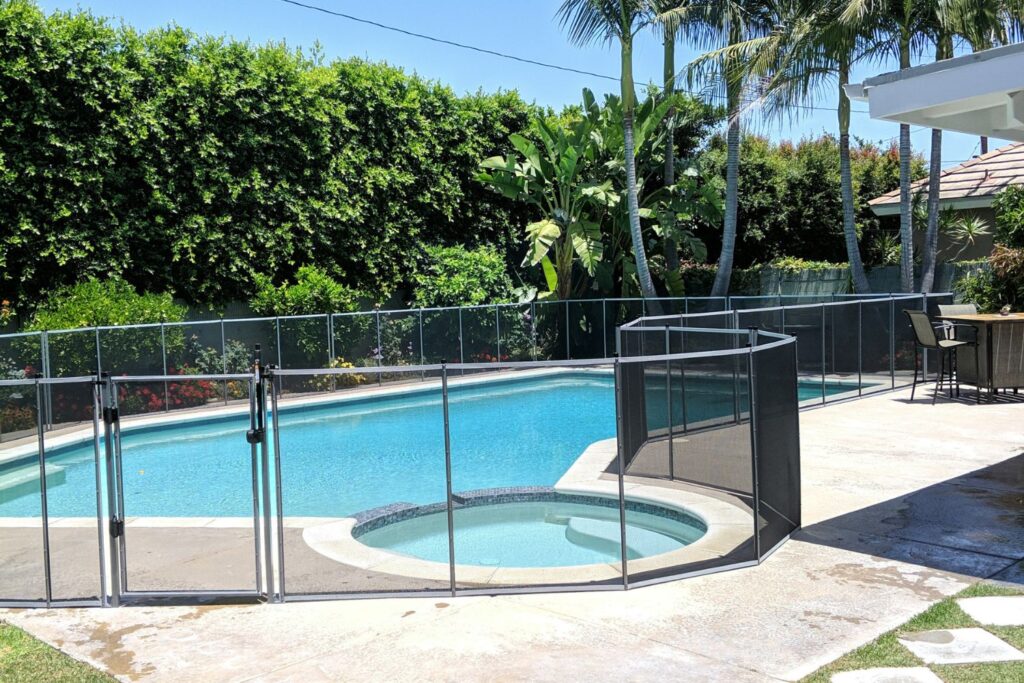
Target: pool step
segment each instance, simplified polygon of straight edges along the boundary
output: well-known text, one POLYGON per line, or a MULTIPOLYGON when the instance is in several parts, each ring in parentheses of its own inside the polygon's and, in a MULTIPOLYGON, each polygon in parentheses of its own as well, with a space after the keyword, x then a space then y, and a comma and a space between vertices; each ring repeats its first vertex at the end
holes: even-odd
MULTIPOLYGON (((39 474, 39 464, 34 462, 15 467, 10 469, 0 470, 0 504, 26 496, 30 495, 38 497, 40 491, 39 474)), ((46 464, 47 489, 57 485, 63 484, 65 480, 65 469, 59 465, 46 464)))
MULTIPOLYGON (((615 556, 620 554, 621 530, 619 522, 577 517, 571 517, 566 526, 565 536, 568 541, 580 547, 615 556)), ((638 556, 631 544, 646 534, 654 533, 641 528, 629 527, 626 545, 629 557, 638 556)), ((642 547, 642 543, 637 543, 642 547)))

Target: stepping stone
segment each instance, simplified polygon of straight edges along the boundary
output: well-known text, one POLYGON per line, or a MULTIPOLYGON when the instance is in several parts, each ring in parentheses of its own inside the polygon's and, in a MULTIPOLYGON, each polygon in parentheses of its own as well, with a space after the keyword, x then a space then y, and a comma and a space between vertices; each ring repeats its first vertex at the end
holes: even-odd
POLYGON ((915 655, 928 664, 952 664, 989 662, 1024 661, 1023 653, 1002 640, 981 628, 964 628, 960 629, 925 631, 904 636, 898 640, 915 655))
POLYGON ((1024 625, 1024 595, 1020 596, 999 596, 966 598, 957 600, 958 605, 970 616, 981 624, 1005 626, 1024 625))
POLYGON ((941 679, 929 669, 925 667, 885 667, 843 672, 835 674, 831 677, 831 683, 942 683, 941 679))

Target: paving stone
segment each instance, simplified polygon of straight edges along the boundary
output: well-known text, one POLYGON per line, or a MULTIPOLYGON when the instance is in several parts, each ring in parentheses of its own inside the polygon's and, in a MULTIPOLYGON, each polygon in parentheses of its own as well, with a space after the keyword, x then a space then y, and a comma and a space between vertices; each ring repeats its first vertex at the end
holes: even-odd
POLYGON ((990 625, 1008 626, 1015 625, 1024 625, 1024 595, 1019 596, 997 596, 966 598, 957 600, 958 604, 967 614, 980 623, 990 625))
POLYGON ((982 628, 957 629, 926 631, 906 635, 898 640, 913 653, 927 664, 954 664, 988 662, 1024 661, 1024 654, 982 628))
POLYGON ((929 669, 925 667, 883 667, 843 672, 835 674, 831 677, 831 683, 942 683, 940 678, 929 669))

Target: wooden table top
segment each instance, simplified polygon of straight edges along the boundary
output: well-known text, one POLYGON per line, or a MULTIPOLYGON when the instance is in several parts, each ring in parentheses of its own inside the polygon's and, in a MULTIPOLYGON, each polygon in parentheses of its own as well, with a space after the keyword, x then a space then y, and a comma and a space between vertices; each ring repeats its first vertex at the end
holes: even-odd
POLYGON ((1018 312, 1004 316, 997 313, 989 314, 970 314, 940 315, 936 317, 941 320, 956 321, 968 323, 985 323, 1024 322, 1024 313, 1018 312))

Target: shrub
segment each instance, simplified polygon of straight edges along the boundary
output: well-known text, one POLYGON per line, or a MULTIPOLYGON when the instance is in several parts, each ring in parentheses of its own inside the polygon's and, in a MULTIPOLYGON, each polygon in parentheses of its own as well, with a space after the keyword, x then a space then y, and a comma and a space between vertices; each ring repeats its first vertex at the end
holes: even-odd
POLYGON ((1017 185, 1008 187, 999 193, 993 201, 993 208, 995 215, 995 227, 994 240, 996 244, 1016 249, 1024 248, 1024 186, 1017 185))
MULTIPOLYGON (((313 389, 317 391, 327 391, 335 387, 351 387, 361 385, 366 383, 366 376, 358 373, 331 376, 327 375, 316 375, 311 379, 310 384, 313 389)), ((336 369, 341 368, 354 368, 355 366, 340 356, 333 359, 329 362, 328 367, 336 369)))
MULTIPOLYGON (((32 317, 27 329, 42 331, 101 326, 111 326, 184 321, 187 308, 174 302, 170 293, 139 293, 130 285, 119 279, 100 280, 90 279, 73 286, 57 290, 40 305, 32 317)), ((184 334, 179 327, 168 327, 162 341, 157 329, 122 329, 101 331, 101 349, 104 369, 119 372, 153 372, 162 369, 162 346, 166 346, 168 355, 181 351, 185 344, 184 334)), ((50 335, 50 371, 52 376, 81 375, 96 370, 96 344, 92 333, 50 335)))
POLYGON ((1024 249, 1013 249, 997 244, 989 260, 990 268, 962 278, 954 285, 954 289, 962 300, 974 303, 983 311, 992 312, 1007 304, 1018 310, 1024 307, 1024 249))
POLYGON ((256 292, 249 304, 258 315, 271 316, 280 316, 350 312, 358 309, 359 293, 338 282, 323 270, 315 266, 302 266, 297 272, 294 284, 286 282, 279 286, 275 286, 270 278, 264 275, 259 275, 255 277, 256 292))
POLYGON ((506 271, 504 257, 495 247, 483 246, 471 250, 461 247, 428 246, 425 250, 426 258, 414 280, 415 288, 413 300, 414 306, 424 308, 474 305, 507 302, 511 298, 512 283, 506 271))

